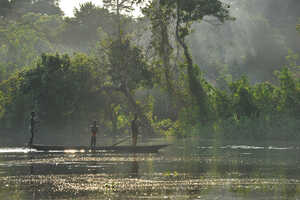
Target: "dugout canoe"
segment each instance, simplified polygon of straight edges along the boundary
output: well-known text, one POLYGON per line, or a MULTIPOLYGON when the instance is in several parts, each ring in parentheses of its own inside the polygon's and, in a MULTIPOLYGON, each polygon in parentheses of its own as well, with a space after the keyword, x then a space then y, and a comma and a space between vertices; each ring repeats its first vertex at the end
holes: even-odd
POLYGON ((30 148, 35 149, 39 151, 55 151, 74 150, 82 150, 87 151, 89 150, 106 151, 130 153, 157 153, 159 150, 168 146, 168 144, 158 145, 138 146, 129 146, 131 145, 125 146, 96 146, 92 150, 90 146, 73 146, 53 145, 48 145, 34 144, 30 146, 32 147, 30 148))

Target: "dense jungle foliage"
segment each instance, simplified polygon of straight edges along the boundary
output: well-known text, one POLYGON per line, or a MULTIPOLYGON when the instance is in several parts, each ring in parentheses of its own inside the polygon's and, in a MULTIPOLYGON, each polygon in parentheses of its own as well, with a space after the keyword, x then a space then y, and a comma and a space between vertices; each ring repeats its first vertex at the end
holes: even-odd
POLYGON ((53 137, 60 134, 75 135, 88 134, 87 127, 95 118, 101 127, 101 134, 110 136, 130 134, 130 123, 135 113, 139 116, 140 132, 145 136, 165 135, 210 137, 260 139, 288 139, 299 138, 300 122, 300 80, 299 67, 300 37, 299 4, 295 0, 279 1, 272 0, 272 10, 267 2, 238 0, 232 1, 208 0, 154 0, 147 3, 142 0, 104 0, 104 7, 98 7, 91 3, 86 3, 75 9, 73 17, 66 17, 60 9, 58 0, 39 0, 35 1, 13 0, 0 0, 0 121, 1 137, 16 137, 28 129, 28 120, 30 111, 36 111, 40 122, 40 133, 53 137), (133 5, 141 6, 144 17, 137 18, 131 15, 133 5))

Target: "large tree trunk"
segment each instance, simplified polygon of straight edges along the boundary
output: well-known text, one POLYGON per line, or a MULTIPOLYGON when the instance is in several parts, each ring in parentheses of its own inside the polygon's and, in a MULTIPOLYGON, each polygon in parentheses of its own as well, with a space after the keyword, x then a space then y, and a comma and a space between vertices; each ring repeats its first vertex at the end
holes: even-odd
POLYGON ((176 38, 180 45, 183 49, 187 64, 187 70, 189 85, 189 87, 191 94, 195 99, 200 110, 201 114, 200 115, 202 124, 203 123, 207 122, 208 114, 207 99, 205 91, 200 81, 197 76, 198 75, 194 69, 194 65, 191 54, 190 53, 188 47, 185 42, 184 40, 184 36, 180 36, 180 29, 179 8, 179 2, 177 5, 177 15, 176 34, 176 38))
POLYGON ((162 23, 160 23, 161 38, 160 51, 160 57, 162 58, 164 69, 164 74, 166 82, 167 90, 170 96, 171 96, 174 94, 174 90, 173 85, 171 79, 170 70, 171 66, 170 61, 171 45, 169 44, 169 40, 168 29, 166 25, 162 23))

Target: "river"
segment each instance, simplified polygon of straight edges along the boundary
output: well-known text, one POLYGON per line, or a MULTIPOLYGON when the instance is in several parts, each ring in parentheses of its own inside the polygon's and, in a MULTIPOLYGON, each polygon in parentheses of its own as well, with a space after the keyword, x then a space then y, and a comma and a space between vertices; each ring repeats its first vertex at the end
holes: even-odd
POLYGON ((162 150, 157 154, 119 154, 107 152, 84 152, 76 151, 54 152, 43 152, 31 151, 25 148, 0 148, 0 199, 108 199, 152 199, 173 199, 177 200, 196 199, 250 199, 300 199, 300 147, 294 142, 281 142, 255 143, 247 141, 243 142, 210 140, 203 141, 197 138, 185 139, 175 139, 157 139, 148 144, 169 143, 170 146, 162 150))

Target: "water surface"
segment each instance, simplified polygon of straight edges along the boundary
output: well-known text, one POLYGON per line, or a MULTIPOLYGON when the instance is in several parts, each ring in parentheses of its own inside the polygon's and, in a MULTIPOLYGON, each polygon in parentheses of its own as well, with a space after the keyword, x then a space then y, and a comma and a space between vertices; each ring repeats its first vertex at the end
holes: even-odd
POLYGON ((261 144, 254 144, 250 142, 222 142, 214 140, 204 141, 197 139, 189 139, 185 140, 157 140, 156 143, 169 143, 173 144, 156 154, 118 154, 107 152, 84 152, 76 151, 54 152, 45 152, 31 151, 25 148, 0 148, 0 199, 140 199, 247 199, 300 199, 300 160, 299 156, 300 150, 296 143, 288 142, 272 142, 261 144))

